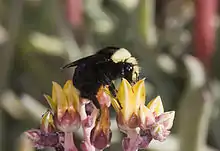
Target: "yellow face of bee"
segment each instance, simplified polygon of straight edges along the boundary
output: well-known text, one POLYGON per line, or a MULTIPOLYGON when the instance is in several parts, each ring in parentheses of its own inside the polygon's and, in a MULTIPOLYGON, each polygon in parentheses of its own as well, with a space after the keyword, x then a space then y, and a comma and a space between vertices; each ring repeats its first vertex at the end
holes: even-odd
POLYGON ((138 76, 139 76, 140 68, 138 65, 138 63, 136 59, 137 58, 132 57, 131 53, 127 50, 124 48, 122 48, 120 49, 112 55, 111 60, 112 58, 113 62, 117 63, 122 62, 130 63, 134 65, 133 67, 132 76, 132 80, 135 81, 136 81, 138 76))

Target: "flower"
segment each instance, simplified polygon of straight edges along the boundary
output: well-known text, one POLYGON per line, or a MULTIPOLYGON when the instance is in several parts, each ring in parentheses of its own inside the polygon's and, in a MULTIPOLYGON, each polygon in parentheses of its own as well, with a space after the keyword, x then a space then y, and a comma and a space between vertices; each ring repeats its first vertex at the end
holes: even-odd
POLYGON ((146 95, 145 88, 144 79, 140 80, 133 85, 130 84, 126 79, 122 79, 122 81, 117 92, 116 98, 112 97, 108 88, 108 86, 101 86, 97 93, 96 97, 100 105, 100 109, 95 108, 91 101, 80 97, 79 93, 73 85, 71 80, 68 80, 65 84, 63 88, 57 83, 53 81, 52 94, 52 98, 48 95, 44 95, 49 104, 51 109, 48 109, 43 115, 41 119, 40 129, 33 129, 29 130, 24 133, 32 142, 34 147, 41 149, 47 147, 52 147, 56 150, 74 151, 78 150, 74 143, 73 136, 74 132, 82 125, 84 139, 81 144, 81 149, 84 151, 88 151, 103 150, 110 146, 112 134, 110 127, 110 115, 109 108, 111 103, 117 114, 116 120, 119 130, 126 134, 122 141, 122 146, 125 151, 136 151, 139 149, 145 149, 153 139, 161 141, 164 141, 170 133, 170 129, 172 128, 175 115, 175 111, 164 112, 163 104, 159 95, 145 106, 145 99, 146 95))
MULTIPOLYGON (((55 124, 56 128, 63 132, 64 132, 64 141, 63 146, 65 150, 72 151, 77 151, 77 149, 74 143, 73 138, 73 132, 74 132, 79 129, 80 125, 81 125, 80 110, 81 107, 79 99, 79 93, 75 87, 73 85, 71 80, 68 80, 65 84, 63 88, 57 83, 56 82, 52 82, 53 85, 52 90, 52 99, 49 95, 44 95, 50 106, 52 110, 53 116, 53 120, 55 124)), ((52 120, 52 118, 48 117, 49 120, 52 120)))
POLYGON ((88 101, 89 100, 81 99, 82 104, 83 103, 81 107, 81 111, 80 116, 81 114, 81 119, 83 134, 83 140, 81 144, 81 149, 84 151, 94 151, 96 150, 94 146, 92 145, 90 140, 91 136, 91 132, 94 127, 95 127, 96 121, 98 114, 99 111, 94 106, 91 102, 89 103, 87 103, 88 101))
POLYGON ((54 124, 53 115, 51 111, 49 110, 45 113, 44 113, 41 119, 41 125, 40 123, 41 129, 42 130, 46 133, 53 132, 56 128, 54 124))
POLYGON ((111 141, 112 133, 111 129, 110 128, 110 117, 109 108, 111 104, 111 100, 110 96, 106 94, 105 89, 106 87, 101 86, 98 92, 96 97, 99 102, 101 107, 100 112, 100 117, 98 117, 98 118, 93 129, 91 130, 90 139, 91 144, 97 149, 102 150, 108 147, 111 141))
POLYGON ((122 81, 119 87, 116 99, 112 99, 112 104, 117 114, 117 122, 119 129, 128 135, 123 140, 122 145, 125 151, 134 151, 141 148, 145 148, 148 146, 152 139, 158 140, 163 142, 169 134, 172 127, 175 114, 175 111, 165 112, 163 106, 160 96, 156 97, 156 98, 149 102, 147 106, 145 104, 145 96, 146 98, 144 79, 138 81, 132 86, 126 79, 122 79, 122 81))
POLYGON ((113 99, 112 104, 117 114, 117 120, 120 130, 125 132, 129 130, 137 128, 139 125, 139 117, 138 113, 139 113, 139 106, 145 102, 145 90, 144 79, 141 80, 136 83, 132 86, 129 83, 126 79, 122 79, 122 81, 119 87, 117 95, 117 99, 113 99))
POLYGON ((101 106, 101 116, 99 120, 97 121, 95 126, 92 130, 91 132, 91 136, 90 140, 92 145, 97 149, 102 150, 109 146, 111 139, 112 133, 110 129, 110 121, 109 110, 107 106, 103 106, 102 108, 101 106))
POLYGON ((79 94, 75 87, 72 85, 72 81, 70 80, 68 80, 65 84, 62 90, 61 86, 57 83, 55 82, 51 82, 53 83, 52 92, 52 99, 50 96, 46 95, 44 95, 48 102, 53 112, 54 116, 54 121, 57 128, 64 132, 73 132, 79 128, 80 126, 80 118, 79 111, 80 109, 79 94))
POLYGON ((60 132, 54 132, 46 133, 41 130, 37 129, 32 129, 27 131, 23 134, 30 140, 31 140, 32 143, 34 147, 36 147, 38 149, 42 149, 48 147, 52 147, 56 148, 62 146, 62 145, 64 141, 64 133, 60 132))
POLYGON ((29 130, 24 133, 27 138, 32 141, 34 147, 39 148, 37 149, 42 149, 46 147, 51 147, 58 148, 62 147, 62 143, 64 142, 64 133, 62 132, 57 132, 54 123, 52 111, 48 110, 42 116, 40 124, 40 129, 33 129, 29 130))
POLYGON ((141 121, 141 129, 145 130, 147 129, 151 129, 151 134, 155 140, 164 141, 166 138, 170 133, 169 129, 171 129, 173 125, 173 121, 175 116, 175 111, 164 112, 164 110, 162 102, 160 96, 157 97, 148 103, 148 105, 146 106, 142 104, 140 107, 139 113, 141 121))
POLYGON ((85 103, 82 107, 81 111, 82 127, 83 131, 84 139, 81 145, 82 150, 87 151, 89 151, 102 150, 106 148, 110 145, 111 137, 112 133, 110 129, 110 121, 109 108, 111 104, 111 97, 105 92, 106 88, 106 87, 101 86, 98 91, 97 95, 96 96, 101 108, 100 109, 100 110, 94 107, 92 107, 93 105, 91 102, 87 104, 86 105, 87 100, 83 99, 80 101, 85 103))

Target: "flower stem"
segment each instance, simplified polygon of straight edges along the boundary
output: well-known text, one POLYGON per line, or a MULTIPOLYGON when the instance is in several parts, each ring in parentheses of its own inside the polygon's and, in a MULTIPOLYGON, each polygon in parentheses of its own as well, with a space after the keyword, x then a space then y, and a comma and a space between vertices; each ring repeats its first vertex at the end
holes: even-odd
POLYGON ((85 127, 83 126, 84 140, 82 149, 84 150, 82 151, 95 151, 95 147, 90 143, 90 133, 92 129, 91 127, 85 127))
POLYGON ((95 147, 91 144, 90 139, 90 134, 92 129, 95 125, 95 120, 91 118, 95 118, 95 115, 93 115, 97 113, 94 111, 93 111, 91 116, 87 116, 85 106, 85 104, 81 106, 80 114, 82 122, 82 126, 84 139, 82 144, 81 145, 81 149, 84 151, 95 151, 95 147), (90 123, 89 126, 88 127, 88 123, 90 123), (91 123, 89 122, 93 122, 91 123))
POLYGON ((75 145, 73 139, 73 133, 71 132, 65 132, 65 136, 64 145, 65 151, 78 151, 78 150, 75 145))
POLYGON ((138 147, 140 143, 140 141, 138 133, 135 131, 131 131, 128 135, 130 138, 129 144, 129 148, 128 151, 138 151, 138 147))

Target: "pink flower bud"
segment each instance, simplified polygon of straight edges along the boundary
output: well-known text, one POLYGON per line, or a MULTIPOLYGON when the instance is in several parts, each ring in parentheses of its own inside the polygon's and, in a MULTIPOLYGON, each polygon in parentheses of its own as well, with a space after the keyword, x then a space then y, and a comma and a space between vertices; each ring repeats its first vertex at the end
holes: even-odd
POLYGON ((111 141, 112 133, 110 129, 110 121, 109 110, 107 106, 102 106, 101 109, 101 116, 99 120, 97 122, 94 128, 92 129, 90 137, 91 144, 96 148, 100 150, 102 150, 108 147, 111 141))

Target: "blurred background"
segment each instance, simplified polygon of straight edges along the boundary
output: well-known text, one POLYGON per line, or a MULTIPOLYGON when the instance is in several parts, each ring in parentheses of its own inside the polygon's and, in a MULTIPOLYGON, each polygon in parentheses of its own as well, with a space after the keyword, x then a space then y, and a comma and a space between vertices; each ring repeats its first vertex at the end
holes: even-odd
MULTIPOLYGON (((89 0, 0 0, 0 151, 34 151, 28 142, 20 137, 23 132, 29 129, 39 127, 39 120, 48 107, 46 101, 43 97, 44 93, 51 94, 52 80, 62 85, 66 80, 71 79, 75 68, 61 71, 60 67, 69 62, 93 54, 100 49, 107 46, 123 47, 129 50, 139 61, 141 68, 141 76, 146 78, 147 102, 159 94, 163 101, 165 110, 176 110, 176 115, 171 134, 165 142, 152 142, 147 150, 162 151, 215 151, 220 150, 220 115, 219 111, 220 103, 220 53, 218 40, 220 36, 219 31, 219 15, 218 0, 89 0)), ((114 121, 115 114, 112 112, 112 128, 113 132, 112 145, 108 150, 121 150, 120 134, 114 121)), ((80 141, 82 133, 76 133, 76 139, 80 141)))

